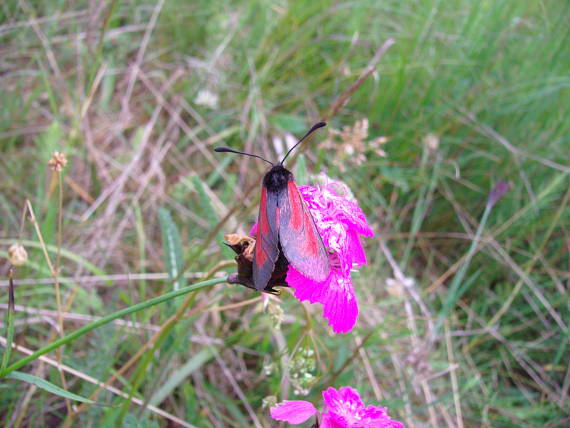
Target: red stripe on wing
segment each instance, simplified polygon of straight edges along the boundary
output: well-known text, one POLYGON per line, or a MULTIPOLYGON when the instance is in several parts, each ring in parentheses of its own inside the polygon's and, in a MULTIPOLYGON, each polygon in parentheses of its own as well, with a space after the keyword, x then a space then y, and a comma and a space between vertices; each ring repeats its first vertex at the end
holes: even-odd
POLYGON ((303 217, 303 208, 301 198, 295 183, 293 180, 289 180, 287 185, 288 189, 288 194, 291 213, 290 223, 289 223, 292 228, 296 230, 300 229, 304 222, 303 217))
POLYGON ((255 264, 260 267, 260 266, 264 265, 267 260, 266 252, 263 248, 263 235, 269 232, 270 228, 267 216, 266 208, 267 206, 266 202, 267 198, 266 193, 266 189, 262 187, 262 192, 260 204, 259 218, 257 231, 256 236, 255 259, 255 264))
POLYGON ((317 232, 313 220, 305 203, 302 199, 297 187, 294 181, 290 180, 288 183, 288 194, 291 213, 290 224, 293 229, 298 230, 303 228, 304 236, 303 242, 299 246, 302 253, 307 256, 316 256, 318 251, 317 242, 317 232))
POLYGON ((303 246, 304 253, 312 256, 316 256, 318 251, 317 244, 317 238, 316 233, 317 233, 316 229, 313 224, 313 220, 310 216, 308 209, 304 210, 303 222, 306 236, 307 240, 306 245, 303 246))

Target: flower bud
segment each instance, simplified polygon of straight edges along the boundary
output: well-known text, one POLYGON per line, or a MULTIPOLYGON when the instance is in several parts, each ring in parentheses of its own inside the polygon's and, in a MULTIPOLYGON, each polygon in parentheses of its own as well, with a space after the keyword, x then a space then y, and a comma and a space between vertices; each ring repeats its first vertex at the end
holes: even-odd
POLYGON ((489 194, 488 201, 488 205, 493 206, 497 201, 503 197, 506 192, 510 189, 510 185, 507 182, 503 181, 498 181, 489 194))
POLYGON ((28 255, 24 247, 18 243, 14 243, 8 250, 8 258, 10 262, 13 266, 21 266, 26 263, 28 259, 28 255))
POLYGON ((65 154, 55 151, 52 156, 50 160, 48 162, 48 166, 54 171, 61 172, 66 165, 67 164, 67 160, 65 154))

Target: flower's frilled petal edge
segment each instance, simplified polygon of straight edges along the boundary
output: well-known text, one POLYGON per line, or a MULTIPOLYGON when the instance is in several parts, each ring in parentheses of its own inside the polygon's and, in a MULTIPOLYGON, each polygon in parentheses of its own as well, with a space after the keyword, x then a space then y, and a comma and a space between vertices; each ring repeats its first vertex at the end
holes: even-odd
POLYGON ((317 413, 317 409, 310 402, 299 400, 292 401, 285 401, 270 409, 271 417, 276 420, 285 421, 291 424, 300 424, 308 420, 309 418, 317 413))
POLYGON ((387 414, 383 414, 385 415, 372 421, 366 424, 366 428, 405 428, 404 424, 398 421, 392 420, 387 414))
POLYGON ((323 307, 323 317, 327 319, 330 325, 335 333, 347 333, 355 326, 358 315, 358 306, 356 298, 350 278, 345 276, 333 269, 326 281, 320 283, 304 276, 291 266, 289 266, 286 279, 289 286, 293 288, 295 297, 301 301, 307 300, 311 303, 321 303, 323 307))
POLYGON ((300 191, 311 212, 324 243, 329 250, 342 253, 340 258, 352 268, 352 264, 359 265, 366 264, 366 259, 360 236, 374 236, 373 231, 368 225, 364 214, 357 203, 340 196, 335 190, 337 186, 333 183, 321 189, 309 186, 300 186, 300 191))
POLYGON ((322 393, 326 410, 323 414, 323 420, 327 420, 330 428, 406 428, 401 422, 392 420, 384 407, 370 405, 365 407, 357 391, 353 388, 348 386, 337 389, 330 387, 322 393))
POLYGON ((341 413, 347 406, 356 411, 365 408, 358 393, 354 388, 347 386, 337 389, 330 387, 322 392, 323 399, 328 409, 334 413, 341 413))
POLYGON ((347 224, 361 235, 371 237, 375 235, 368 225, 365 215, 357 203, 348 199, 342 195, 343 191, 338 189, 344 187, 337 183, 331 183, 321 188, 321 189, 309 186, 299 186, 299 190, 310 209, 321 211, 325 210, 329 216, 340 222, 347 224))
POLYGON ((323 413, 323 421, 326 421, 328 427, 333 428, 353 428, 352 422, 354 416, 364 408, 357 391, 350 387, 342 387, 338 389, 330 387, 322 392, 323 399, 325 404, 326 412, 323 413))
POLYGON ((349 251, 352 256, 352 263, 361 266, 367 264, 367 260, 360 238, 356 232, 352 231, 348 231, 348 239, 349 251))
POLYGON ((388 413, 388 409, 381 406, 377 406, 369 405, 363 411, 361 415, 369 421, 366 426, 370 428, 406 428, 402 423, 398 421, 392 420, 388 413))

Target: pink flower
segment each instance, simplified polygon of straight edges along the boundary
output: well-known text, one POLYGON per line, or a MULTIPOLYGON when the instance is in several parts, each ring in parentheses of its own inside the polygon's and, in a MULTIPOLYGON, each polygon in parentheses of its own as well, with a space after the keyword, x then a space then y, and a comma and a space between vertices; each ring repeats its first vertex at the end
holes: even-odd
POLYGON ((290 265, 285 282, 295 290, 294 294, 300 301, 307 300, 311 303, 321 303, 323 307, 323 315, 329 322, 335 333, 347 333, 354 327, 358 314, 358 306, 351 278, 351 274, 355 267, 366 264, 366 257, 360 239, 360 235, 372 237, 374 233, 368 225, 364 214, 356 202, 342 195, 348 193, 348 189, 342 185, 333 183, 326 185, 321 189, 309 186, 300 186, 299 191, 308 206, 325 246, 330 252, 331 273, 325 281, 320 283, 304 276, 290 265))
MULTIPOLYGON (((323 307, 323 315, 329 322, 335 333, 347 333, 355 326, 358 315, 358 306, 351 278, 351 272, 356 271, 355 267, 366 264, 366 256, 360 240, 360 235, 371 237, 375 234, 368 225, 364 214, 357 203, 349 198, 350 191, 346 186, 338 183, 331 183, 319 188, 308 186, 299 186, 299 190, 309 209, 325 246, 330 252, 329 257, 331 268, 331 272, 325 281, 319 282, 305 276, 290 265, 286 277, 287 284, 294 289, 294 295, 301 301, 307 300, 311 303, 321 303, 323 307)), ((257 229, 257 222, 249 233, 254 234, 257 229)))
POLYGON ((316 415, 320 420, 319 428, 405 428, 401 422, 392 420, 388 414, 387 409, 380 406, 364 406, 357 391, 350 387, 342 387, 337 390, 330 387, 322 393, 325 404, 323 413, 319 412, 311 403, 304 401, 285 401, 270 409, 270 413, 273 419, 287 422, 291 424, 299 424, 308 420, 311 416, 316 415))

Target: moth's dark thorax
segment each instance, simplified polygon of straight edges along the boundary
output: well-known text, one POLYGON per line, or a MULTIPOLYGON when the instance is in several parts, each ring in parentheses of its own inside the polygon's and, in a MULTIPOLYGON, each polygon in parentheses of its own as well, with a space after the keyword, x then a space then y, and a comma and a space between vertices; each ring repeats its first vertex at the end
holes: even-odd
POLYGON ((278 193, 287 187, 287 183, 290 179, 294 179, 292 173, 282 166, 280 165, 276 165, 265 175, 263 181, 263 185, 269 192, 278 193))

